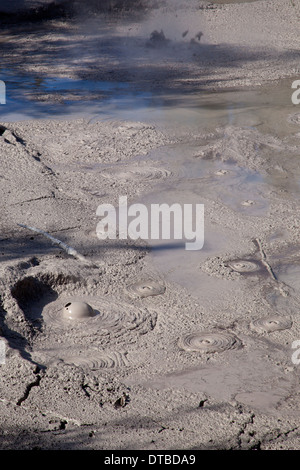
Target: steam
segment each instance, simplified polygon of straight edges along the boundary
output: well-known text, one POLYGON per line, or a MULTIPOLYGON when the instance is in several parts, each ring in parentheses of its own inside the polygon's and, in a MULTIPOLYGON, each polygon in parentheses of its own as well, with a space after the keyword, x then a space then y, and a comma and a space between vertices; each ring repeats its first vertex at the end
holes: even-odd
POLYGON ((160 2, 160 8, 135 9, 129 14, 121 9, 118 13, 107 10, 91 8, 89 2, 85 3, 81 2, 77 6, 77 14, 73 22, 74 31, 76 35, 76 41, 72 42, 72 36, 68 36, 68 47, 64 47, 64 70, 71 70, 76 78, 116 82, 130 82, 153 85, 165 77, 181 69, 177 66, 195 60, 195 55, 201 53, 205 40, 204 21, 199 22, 200 15, 191 15, 190 4, 188 11, 180 1, 160 2))

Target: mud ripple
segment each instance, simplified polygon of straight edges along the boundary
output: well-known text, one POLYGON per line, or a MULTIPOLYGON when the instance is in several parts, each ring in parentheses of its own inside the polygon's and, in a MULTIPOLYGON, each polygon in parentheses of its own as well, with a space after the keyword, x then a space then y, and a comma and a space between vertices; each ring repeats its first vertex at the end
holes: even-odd
POLYGON ((130 365, 129 364, 126 352, 108 351, 100 351, 94 348, 80 348, 70 345, 67 349, 65 345, 62 347, 58 347, 50 349, 45 349, 34 351, 32 354, 33 359, 44 364, 63 362, 70 365, 74 365, 86 369, 95 370, 105 368, 116 368, 130 365))
POLYGON ((259 333, 268 333, 280 330, 288 329, 291 328, 292 324, 292 320, 288 317, 284 317, 273 315, 274 316, 270 316, 258 319, 252 321, 250 325, 251 329, 252 329, 259 333))
POLYGON ((163 179, 170 176, 171 172, 165 169, 153 167, 143 167, 136 165, 138 166, 130 166, 122 167, 122 166, 106 168, 101 171, 101 174, 103 177, 124 182, 128 181, 131 182, 143 182, 155 180, 163 179))
POLYGON ((102 298, 97 296, 83 296, 83 298, 65 297, 60 296, 57 300, 46 305, 43 310, 42 315, 44 321, 46 325, 63 331, 72 330, 76 330, 80 333, 84 334, 92 332, 104 335, 110 334, 121 335, 128 331, 137 330, 141 335, 153 329, 156 323, 156 314, 152 312, 150 313, 146 308, 140 309, 128 304, 118 302, 107 296, 102 298), (65 306, 69 304, 73 304, 76 302, 83 302, 89 305, 96 315, 70 318, 65 315, 65 306))
POLYGON ((114 352, 108 353, 106 352, 88 351, 83 354, 85 355, 76 354, 63 357, 62 359, 65 363, 69 364, 73 364, 76 366, 92 370, 96 370, 104 368, 116 368, 128 365, 128 361, 125 353, 114 352))
POLYGON ((242 345, 241 341, 235 336, 229 333, 223 332, 197 332, 195 333, 191 333, 181 337, 178 342, 179 348, 189 352, 196 352, 211 353, 220 352, 233 349, 239 349, 242 345))

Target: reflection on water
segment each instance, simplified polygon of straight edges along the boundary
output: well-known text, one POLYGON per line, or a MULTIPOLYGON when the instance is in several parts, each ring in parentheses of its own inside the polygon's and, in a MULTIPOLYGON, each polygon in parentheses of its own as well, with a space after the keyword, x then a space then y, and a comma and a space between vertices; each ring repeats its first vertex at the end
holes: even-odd
POLYGON ((67 78, 33 76, 20 74, 11 70, 0 70, 0 79, 6 83, 7 97, 7 104, 0 108, 1 121, 14 121, 35 118, 64 118, 85 117, 94 121, 98 119, 119 119, 152 122, 159 126, 174 127, 177 131, 189 129, 193 131, 203 128, 210 129, 220 126, 232 125, 252 127, 258 127, 263 131, 275 131, 278 135, 282 135, 294 128, 291 123, 286 122, 286 111, 288 107, 293 112, 293 106, 291 102, 291 86, 292 80, 284 80, 280 86, 251 90, 212 92, 202 91, 190 93, 181 93, 167 90, 155 91, 137 89, 135 85, 123 82, 109 81, 76 80, 67 78))
MULTIPOLYGON (((136 89, 132 84, 112 81, 73 80, 69 78, 45 77, 26 75, 3 69, 0 72, 0 78, 6 82, 7 104, 0 106, 0 118, 2 122, 17 121, 24 119, 49 118, 71 119, 81 117, 88 119, 90 123, 103 120, 127 120, 148 122, 173 131, 177 137, 189 135, 183 143, 162 149, 149 155, 151 159, 159 159, 170 163, 173 171, 177 172, 183 185, 190 179, 189 190, 193 189, 198 194, 213 192, 216 199, 222 201, 235 210, 254 215, 264 215, 268 207, 263 193, 266 185, 272 185, 279 190, 286 190, 291 194, 299 193, 300 170, 297 156, 284 152, 282 162, 292 168, 289 174, 277 168, 270 168, 267 175, 261 176, 258 171, 251 172, 233 162, 224 161, 223 154, 209 162, 205 158, 193 159, 202 143, 194 139, 193 134, 209 133, 228 126, 254 130, 283 139, 290 135, 296 134, 300 127, 287 116, 295 113, 295 106, 291 101, 293 79, 283 80, 280 84, 251 90, 211 92, 204 91, 182 94, 169 90, 154 91, 136 89)), ((236 137, 236 145, 231 133, 229 137, 228 146, 234 146, 232 153, 241 152, 238 141, 241 137, 236 137)), ((268 146, 257 143, 257 157, 261 156, 268 146)), ((228 153, 226 136, 220 148, 228 153)), ((213 135, 210 141, 206 142, 209 146, 217 138, 213 135)), ((276 153, 277 149, 271 148, 267 151, 276 153)))

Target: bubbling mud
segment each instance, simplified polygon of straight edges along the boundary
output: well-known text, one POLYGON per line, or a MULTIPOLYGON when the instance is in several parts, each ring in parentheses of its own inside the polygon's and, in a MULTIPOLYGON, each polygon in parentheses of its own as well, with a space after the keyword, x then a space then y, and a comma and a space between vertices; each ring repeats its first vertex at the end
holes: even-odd
POLYGON ((270 316, 254 320, 250 323, 250 328, 254 330, 259 333, 269 333, 280 330, 288 329, 292 327, 292 320, 288 317, 284 317, 273 315, 275 316, 270 316))
POLYGON ((69 302, 64 306, 63 311, 63 317, 69 319, 73 320, 77 320, 95 316, 97 314, 96 313, 92 307, 88 304, 84 302, 74 301, 76 302, 69 302))
POLYGON ((196 352, 211 353, 220 352, 228 350, 241 348, 242 344, 240 340, 235 336, 231 334, 223 332, 200 332, 196 333, 191 333, 184 336, 179 339, 178 344, 179 348, 186 351, 191 352, 196 352))
POLYGON ((246 200, 242 202, 241 201, 241 205, 247 207, 251 207, 249 206, 255 205, 255 201, 251 200, 246 200))

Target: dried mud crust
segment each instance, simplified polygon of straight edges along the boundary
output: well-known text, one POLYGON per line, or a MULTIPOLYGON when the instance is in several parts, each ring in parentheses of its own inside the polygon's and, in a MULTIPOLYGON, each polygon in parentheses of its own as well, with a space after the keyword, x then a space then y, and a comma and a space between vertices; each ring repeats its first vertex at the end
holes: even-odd
POLYGON ((63 156, 62 164, 83 163, 87 165, 91 163, 114 163, 127 160, 138 155, 145 155, 152 149, 167 143, 168 137, 152 125, 140 122, 108 121, 91 122, 87 119, 55 120, 37 121, 11 123, 7 124, 8 130, 19 134, 25 143, 41 154, 51 162, 59 163, 58 154, 63 156))

